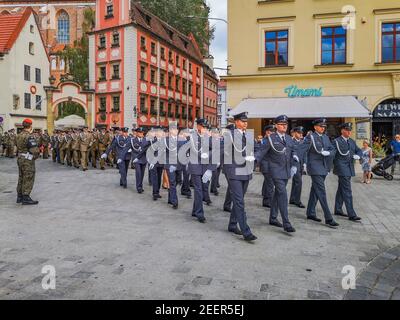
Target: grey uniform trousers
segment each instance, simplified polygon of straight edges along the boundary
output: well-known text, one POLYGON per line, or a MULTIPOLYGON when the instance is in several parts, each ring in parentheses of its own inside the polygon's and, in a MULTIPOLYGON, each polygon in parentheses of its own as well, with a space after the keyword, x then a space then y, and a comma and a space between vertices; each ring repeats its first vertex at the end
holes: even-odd
POLYGON ((345 204, 348 216, 351 217, 356 217, 357 215, 354 209, 353 204, 353 198, 351 184, 351 177, 338 176, 339 180, 338 187, 335 200, 335 213, 343 213, 343 203, 345 204))
POLYGON ((318 200, 321 205, 324 212, 325 221, 329 221, 333 220, 331 212, 328 205, 326 193, 325 184, 326 176, 321 176, 313 175, 312 177, 311 175, 312 183, 308 204, 307 209, 307 217, 316 217, 316 207, 318 200))

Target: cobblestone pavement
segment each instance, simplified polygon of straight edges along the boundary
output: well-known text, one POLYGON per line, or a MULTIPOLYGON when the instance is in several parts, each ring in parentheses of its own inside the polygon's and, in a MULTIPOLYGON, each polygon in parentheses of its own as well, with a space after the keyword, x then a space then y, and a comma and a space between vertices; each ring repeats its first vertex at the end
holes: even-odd
MULTIPOLYGON (((0 299, 332 299, 376 297, 399 299, 398 290, 394 284, 398 281, 399 263, 400 223, 400 198, 399 175, 392 183, 379 178, 370 185, 361 184, 356 177, 354 185, 355 208, 363 219, 362 223, 353 223, 345 219, 337 219, 341 226, 336 230, 305 219, 305 210, 290 206, 289 215, 298 232, 291 236, 267 224, 267 210, 261 207, 260 193, 262 176, 257 173, 250 185, 246 200, 249 224, 259 239, 252 245, 227 232, 228 214, 221 210, 225 189, 225 179, 221 177, 222 186, 218 197, 212 196, 213 204, 206 209, 207 224, 198 224, 191 216, 192 200, 181 199, 179 210, 172 210, 166 203, 166 190, 162 191, 163 200, 152 202, 150 187, 146 186, 145 194, 139 195, 134 190, 134 174, 130 170, 127 190, 120 189, 117 169, 91 170, 84 172, 54 164, 49 160, 38 160, 37 165, 37 179, 32 197, 41 201, 37 207, 26 207, 15 204, 17 172, 15 160, 0 158, 0 299), (355 266, 358 275, 359 289, 348 293, 341 288, 342 268, 347 265, 355 266), (57 274, 56 290, 43 291, 41 284, 44 275, 41 271, 44 265, 54 265, 57 274)), ((328 196, 332 206, 336 189, 336 178, 331 175, 328 179, 328 196)), ((310 178, 306 176, 302 202, 306 203, 310 185, 310 178)), ((319 208, 318 215, 323 216, 319 208)))

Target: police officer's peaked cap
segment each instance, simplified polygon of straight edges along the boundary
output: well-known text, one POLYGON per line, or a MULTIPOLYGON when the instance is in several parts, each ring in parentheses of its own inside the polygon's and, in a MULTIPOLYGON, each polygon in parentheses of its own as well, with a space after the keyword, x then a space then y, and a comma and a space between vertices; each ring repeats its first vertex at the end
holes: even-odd
POLYGON ((327 124, 327 119, 323 118, 317 118, 319 119, 315 119, 312 123, 313 125, 322 126, 326 126, 327 124))
POLYGON ((206 127, 208 126, 208 122, 207 120, 203 118, 200 118, 196 120, 196 124, 201 126, 206 127))
POLYGON ((233 117, 236 122, 236 120, 247 121, 248 119, 248 112, 244 112, 234 115, 234 117, 233 117))
POLYGON ((136 129, 136 132, 140 132, 144 133, 145 131, 143 127, 140 127, 136 129))
POLYGON ((123 132, 129 132, 129 128, 127 127, 122 127, 121 130, 123 132))
POLYGON ((230 130, 234 130, 235 129, 235 125, 233 124, 228 124, 226 127, 226 129, 230 130))
POLYGON ((304 127, 300 126, 293 128, 293 132, 303 133, 304 131, 304 127))
POLYGON ((119 131, 121 129, 118 127, 112 127, 111 129, 115 131, 119 131))
POLYGON ((275 124, 282 123, 288 123, 288 119, 289 120, 287 116, 285 115, 281 115, 277 117, 276 117, 274 121, 275 124))
POLYGON ((340 129, 344 129, 347 130, 352 131, 352 127, 353 127, 352 123, 345 123, 340 125, 340 129))
POLYGON ((264 125, 263 132, 269 131, 273 131, 275 127, 273 126, 275 125, 266 125, 265 127, 264 125))

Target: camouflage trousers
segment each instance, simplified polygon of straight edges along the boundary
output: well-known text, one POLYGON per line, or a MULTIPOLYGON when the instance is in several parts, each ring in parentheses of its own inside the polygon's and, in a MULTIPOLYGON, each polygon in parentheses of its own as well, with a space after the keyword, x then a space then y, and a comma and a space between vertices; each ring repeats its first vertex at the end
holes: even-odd
POLYGON ((17 165, 18 163, 19 175, 17 189, 17 193, 20 195, 24 195, 29 196, 33 188, 34 183, 35 179, 35 161, 33 160, 28 160, 24 158, 18 156, 17 165))
POLYGON ((49 149, 46 145, 43 149, 43 159, 48 159, 49 157, 49 149))

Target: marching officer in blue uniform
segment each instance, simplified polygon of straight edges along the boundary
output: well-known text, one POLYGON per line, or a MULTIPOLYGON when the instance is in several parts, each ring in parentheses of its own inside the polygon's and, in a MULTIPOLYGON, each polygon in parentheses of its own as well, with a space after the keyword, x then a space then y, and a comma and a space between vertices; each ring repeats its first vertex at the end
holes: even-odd
MULTIPOLYGON (((187 199, 191 199, 192 195, 190 187, 190 175, 188 171, 188 165, 181 165, 181 168, 178 167, 177 175, 182 175, 181 195, 186 196, 187 199), (181 169, 181 171, 178 170, 181 169)), ((186 132, 182 132, 182 130, 178 136, 179 145, 181 146, 188 142, 190 138, 188 133, 186 132)), ((189 157, 189 153, 188 152, 187 157, 189 157)))
POLYGON ((130 137, 128 136, 129 128, 121 128, 122 135, 115 136, 112 142, 105 152, 101 157, 103 159, 107 159, 111 151, 115 149, 118 167, 121 178, 120 179, 120 186, 126 189, 127 187, 127 176, 129 165, 132 155, 132 147, 130 143, 130 137))
POLYGON ((246 132, 248 123, 247 113, 243 112, 234 116, 235 126, 235 130, 224 132, 224 144, 229 138, 232 143, 232 147, 229 151, 232 162, 227 160, 226 148, 224 146, 224 158, 223 173, 225 174, 228 184, 228 191, 233 204, 231 211, 228 229, 228 231, 238 235, 243 235, 245 241, 249 242, 254 241, 258 238, 252 233, 250 228, 247 223, 247 216, 245 210, 245 203, 244 199, 249 183, 252 178, 253 169, 255 158, 253 154, 250 154, 255 150, 247 150, 248 143, 251 139, 246 132), (237 154, 241 154, 243 159, 237 159, 237 154), (238 144, 238 138, 242 139, 238 144), (238 225, 239 223, 240 231, 237 225, 238 225))
MULTIPOLYGON (((273 197, 274 191, 274 185, 272 177, 269 171, 268 161, 263 161, 258 165, 260 166, 260 170, 264 177, 264 180, 262 188, 263 204, 262 202, 263 207, 271 208, 271 202, 273 197)), ((260 151, 262 147, 262 145, 266 145, 268 137, 273 133, 275 129, 275 125, 266 125, 264 128, 263 133, 264 131, 264 137, 261 142, 260 151)))
POLYGON ((211 138, 205 134, 209 122, 205 119, 196 119, 197 128, 197 132, 195 132, 187 143, 191 143, 190 154, 190 159, 188 167, 188 172, 191 176, 194 189, 194 198, 192 216, 197 218, 200 223, 205 223, 206 219, 204 215, 203 203, 204 195, 204 188, 203 184, 207 183, 211 180, 212 174, 212 166, 210 162, 211 138), (209 146, 208 150, 203 150, 202 139, 209 139, 209 146))
POLYGON ((300 208, 305 208, 304 204, 301 201, 302 186, 302 182, 303 170, 305 162, 305 152, 301 152, 299 146, 304 142, 303 136, 304 128, 300 126, 293 128, 293 136, 292 138, 297 151, 297 155, 299 159, 299 162, 296 162, 297 171, 292 180, 291 194, 289 203, 296 206, 300 208))
POLYGON ((145 130, 141 127, 136 129, 136 137, 131 138, 131 143, 133 151, 132 155, 133 163, 135 166, 136 188, 138 193, 141 194, 144 192, 143 186, 143 182, 145 174, 146 164, 147 166, 146 152, 143 151, 146 146, 147 142, 144 136, 145 130))
POLYGON ((315 131, 305 137, 303 144, 297 148, 302 152, 306 152, 306 160, 307 164, 306 168, 307 174, 311 176, 312 184, 307 209, 307 219, 319 222, 323 221, 316 216, 316 206, 319 200, 324 212, 325 224, 331 227, 336 227, 340 225, 334 220, 328 205, 325 185, 325 181, 332 168, 332 164, 335 154, 335 150, 329 138, 325 133, 327 125, 327 120, 323 118, 313 120, 314 129, 315 131))
POLYGON ((361 160, 363 152, 356 144, 354 140, 350 138, 352 130, 352 123, 345 123, 340 126, 341 130, 341 136, 334 140, 333 146, 336 150, 334 161, 334 166, 333 173, 339 178, 338 188, 335 201, 335 215, 339 216, 348 217, 350 221, 358 221, 362 219, 356 215, 353 205, 353 200, 351 184, 351 178, 355 176, 354 160, 361 160), (345 204, 348 215, 343 214, 343 203, 345 204))
POLYGON ((281 115, 274 120, 276 131, 267 137, 267 141, 261 148, 259 156, 259 163, 267 162, 272 179, 275 187, 273 197, 271 204, 270 216, 269 221, 270 225, 276 226, 281 228, 283 227, 286 232, 291 233, 296 231, 290 223, 288 215, 288 205, 287 186, 288 180, 294 176, 297 172, 297 167, 295 163, 300 161, 295 150, 295 145, 291 137, 287 134, 288 122, 288 117, 285 115, 281 115), (283 223, 283 226, 278 220, 278 211, 280 211, 283 223))
MULTIPOLYGON (((229 184, 228 184, 223 207, 223 211, 231 213, 232 211, 232 204, 231 193, 229 189, 229 184)), ((225 129, 226 132, 233 132, 235 128, 235 125, 233 124, 228 124, 225 129)), ((222 160, 221 158, 222 171, 223 173, 223 152, 221 152, 222 160)), ((222 144, 224 140, 224 134, 222 134, 222 144)), ((221 146, 221 150, 223 150, 223 146, 221 146)))
MULTIPOLYGON (((211 194, 212 192, 215 196, 219 196, 218 188, 220 188, 219 180, 221 171, 222 169, 222 165, 223 153, 221 152, 220 156, 220 160, 218 164, 217 165, 216 170, 213 171, 213 173, 211 181, 211 194)), ((213 143, 218 143, 220 146, 222 142, 222 138, 217 128, 212 128, 211 130, 211 134, 213 143)))

